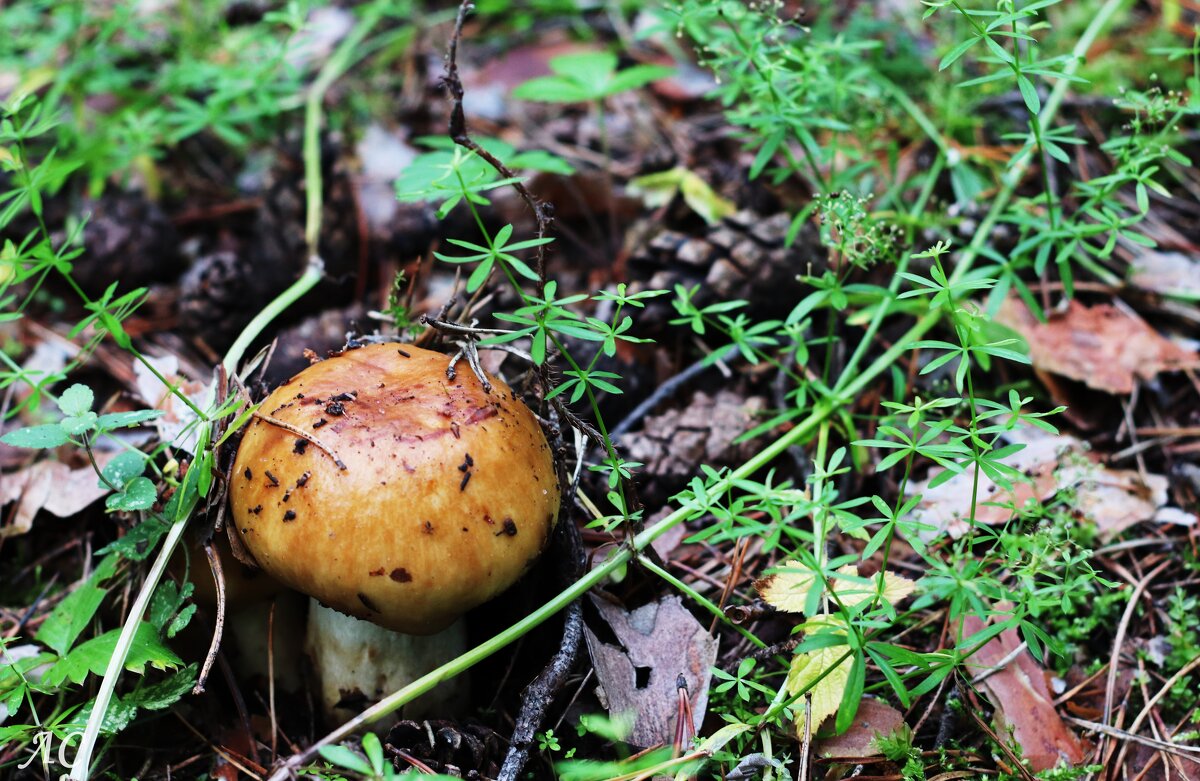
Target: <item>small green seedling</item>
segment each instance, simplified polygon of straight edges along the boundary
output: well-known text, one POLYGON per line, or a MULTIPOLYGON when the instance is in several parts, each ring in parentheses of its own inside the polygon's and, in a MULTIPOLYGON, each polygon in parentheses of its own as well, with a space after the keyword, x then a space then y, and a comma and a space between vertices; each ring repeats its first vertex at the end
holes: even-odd
POLYGON ((603 103, 605 99, 617 94, 642 87, 653 81, 672 75, 675 69, 664 66, 640 64, 618 71, 618 57, 610 52, 582 52, 563 55, 550 59, 548 65, 553 74, 532 79, 513 90, 513 97, 524 100, 555 103, 589 103, 595 106, 599 136, 607 160, 608 156, 608 144, 603 103))
POLYGON ((619 93, 639 88, 653 81, 672 75, 674 68, 655 65, 637 65, 618 71, 618 57, 611 52, 583 52, 563 55, 550 59, 549 64, 552 75, 535 78, 517 87, 512 95, 519 99, 545 102, 566 103, 598 102, 619 93))
MULTIPOLYGON (((48 449, 71 443, 88 450, 96 436, 143 423, 159 417, 164 413, 157 410, 144 410, 98 415, 93 410, 94 392, 84 384, 74 384, 61 394, 56 403, 64 417, 58 422, 18 429, 0 437, 0 442, 15 447, 35 449, 48 449)), ((157 496, 154 483, 143 475, 146 464, 146 455, 136 450, 121 452, 100 471, 101 485, 114 491, 105 502, 109 510, 135 511, 151 508, 157 496)))

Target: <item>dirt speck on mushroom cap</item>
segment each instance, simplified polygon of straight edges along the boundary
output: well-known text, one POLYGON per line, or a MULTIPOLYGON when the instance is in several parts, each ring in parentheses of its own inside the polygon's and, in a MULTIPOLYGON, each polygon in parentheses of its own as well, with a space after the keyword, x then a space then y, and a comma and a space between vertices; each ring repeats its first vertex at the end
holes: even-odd
POLYGON ((239 534, 263 568, 282 582, 348 614, 406 633, 436 633, 466 610, 493 597, 514 583, 545 545, 557 514, 559 495, 551 451, 533 415, 503 382, 494 379, 490 395, 464 365, 454 381, 447 380, 445 355, 405 345, 405 357, 392 345, 371 345, 310 366, 265 400, 262 409, 277 410, 272 418, 295 429, 313 432, 310 446, 297 450, 295 434, 287 427, 257 418, 249 425, 237 455, 230 495, 239 534), (511 519, 521 533, 497 533, 483 518, 511 519), (285 504, 282 490, 263 476, 269 472, 290 490, 285 504), (371 577, 381 569, 404 572, 405 577, 371 577), (326 407, 336 399, 344 412, 331 418, 326 407), (283 408, 279 402, 296 399, 302 393, 302 401, 283 408))

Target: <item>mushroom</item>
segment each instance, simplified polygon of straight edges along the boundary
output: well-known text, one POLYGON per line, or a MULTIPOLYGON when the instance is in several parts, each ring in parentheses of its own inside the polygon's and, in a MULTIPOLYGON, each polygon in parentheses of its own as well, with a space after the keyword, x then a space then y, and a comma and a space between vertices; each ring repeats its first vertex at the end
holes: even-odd
MULTIPOLYGON (((490 393, 470 371, 448 380, 445 355, 407 345, 379 344, 353 349, 311 365, 269 395, 246 430, 235 460, 229 496, 237 532, 260 566, 280 582, 312 597, 307 643, 319 678, 325 715, 336 718, 335 705, 356 690, 371 700, 399 687, 463 652, 464 631, 456 620, 466 611, 498 595, 525 574, 545 546, 557 518, 559 489, 551 451, 536 419, 505 383, 493 378, 490 393), (397 663, 406 669, 383 669, 397 663)), ((439 703, 455 695, 439 689, 439 703)))
MULTIPOLYGON (((276 684, 286 691, 297 691, 300 687, 301 642, 304 636, 304 603, 302 595, 288 589, 260 569, 247 566, 233 552, 229 540, 224 531, 211 537, 210 546, 222 573, 225 609, 222 648, 230 652, 233 668, 242 679, 274 677, 276 684)), ((213 620, 218 620, 219 601, 217 585, 203 545, 194 540, 178 548, 168 567, 170 572, 180 581, 187 579, 194 585, 193 600, 207 610, 213 620)))

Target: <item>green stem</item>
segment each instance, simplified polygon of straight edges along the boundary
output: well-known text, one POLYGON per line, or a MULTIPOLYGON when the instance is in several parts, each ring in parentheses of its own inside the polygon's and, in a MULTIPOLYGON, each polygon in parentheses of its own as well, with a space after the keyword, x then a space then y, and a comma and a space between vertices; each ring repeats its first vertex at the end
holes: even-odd
MULTIPOLYGON (((85 781, 89 778, 91 759, 107 710, 139 626, 155 590, 186 527, 191 508, 170 526, 162 546, 131 608, 108 663, 72 764, 69 778, 73 781, 85 781)), ((182 486, 177 490, 184 491, 186 486, 182 486)))
POLYGON ((333 54, 325 64, 310 88, 306 102, 303 150, 306 184, 306 221, 305 238, 311 255, 317 255, 323 200, 323 188, 320 147, 321 105, 328 88, 363 54, 361 43, 383 16, 385 6, 384 2, 377 2, 367 8, 361 20, 339 45, 333 54))
POLYGON ((259 312, 243 330, 229 349, 222 363, 227 376, 232 376, 241 362, 246 351, 250 346, 273 320, 309 291, 322 279, 324 271, 324 263, 317 255, 311 255, 303 275, 259 312))
POLYGON ((723 624, 741 634, 749 641, 759 648, 767 648, 766 644, 750 631, 732 622, 725 614, 718 605, 709 600, 689 585, 681 580, 646 556, 639 555, 637 559, 639 564, 665 581, 673 587, 696 602, 709 612, 723 624))

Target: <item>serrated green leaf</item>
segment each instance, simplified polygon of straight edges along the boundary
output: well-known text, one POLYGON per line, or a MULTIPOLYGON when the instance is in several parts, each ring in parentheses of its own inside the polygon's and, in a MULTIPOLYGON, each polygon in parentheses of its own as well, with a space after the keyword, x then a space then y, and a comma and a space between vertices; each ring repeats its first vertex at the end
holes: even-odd
MULTIPOLYGON (((83 682, 88 674, 103 675, 109 660, 114 654, 117 642, 122 630, 117 628, 81 644, 64 657, 47 672, 44 681, 47 685, 56 686, 67 680, 77 685, 83 682)), ((147 665, 162 670, 175 668, 182 664, 182 660, 162 643, 155 628, 149 623, 141 622, 137 628, 125 664, 125 669, 136 674, 144 674, 147 665)))
POLYGON ((41 625, 34 637, 39 642, 55 651, 60 656, 64 656, 73 645, 78 636, 91 620, 108 590, 100 585, 114 575, 119 560, 116 555, 108 555, 102 559, 86 582, 61 601, 41 625))
POLYGON ((110 511, 133 511, 149 509, 157 499, 157 490, 155 484, 148 478, 139 476, 130 481, 121 492, 110 494, 106 500, 106 508, 110 511))
POLYGON ((76 436, 92 430, 96 427, 98 417, 95 412, 88 411, 80 415, 66 417, 61 421, 60 425, 64 432, 71 436, 76 436))
POLYGON ((198 668, 195 662, 170 674, 163 680, 152 684, 140 686, 122 700, 128 705, 149 710, 160 710, 176 703, 193 688, 196 680, 198 668))
POLYGON ((197 605, 193 603, 184 607, 171 621, 167 626, 165 630, 165 634, 168 639, 172 638, 181 631, 189 624, 197 609, 197 605))
MULTIPOLYGON (((115 735, 126 729, 136 716, 137 708, 114 696, 110 701, 101 723, 100 732, 105 735, 115 735)), ((83 730, 88 722, 95 704, 93 699, 72 715, 70 721, 60 726, 74 732, 83 730)))
POLYGON ((7 433, 0 438, 0 442, 13 447, 33 449, 47 449, 60 446, 70 441, 68 434, 58 423, 21 428, 7 433))
POLYGON ((73 385, 61 394, 58 400, 58 406, 65 416, 81 416, 91 411, 94 401, 94 393, 88 386, 78 383, 73 385))
MULTIPOLYGON (((105 555, 111 553, 116 553, 123 557, 132 561, 139 561, 143 560, 153 553, 159 540, 170 527, 160 519, 152 516, 128 531, 125 535, 109 544, 98 551, 98 555, 105 555)), ((171 506, 169 501, 164 513, 170 512, 171 506)))
MULTIPOLYGON (((142 475, 145 469, 147 456, 138 450, 121 452, 106 464, 101 473, 106 480, 121 489, 131 480, 142 475)), ((107 487, 104 481, 99 481, 99 487, 107 487)))

